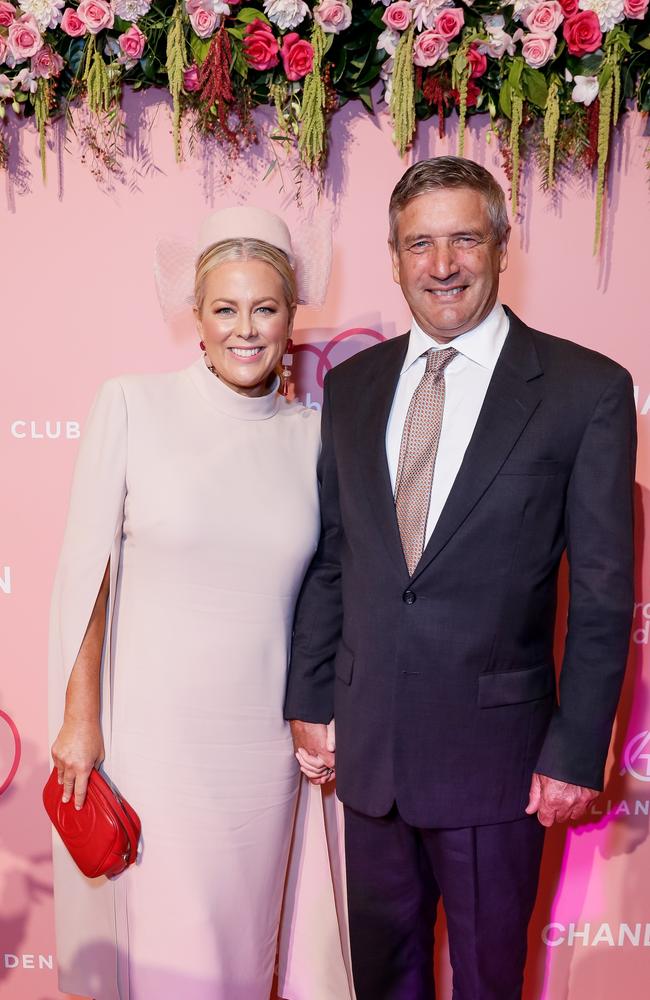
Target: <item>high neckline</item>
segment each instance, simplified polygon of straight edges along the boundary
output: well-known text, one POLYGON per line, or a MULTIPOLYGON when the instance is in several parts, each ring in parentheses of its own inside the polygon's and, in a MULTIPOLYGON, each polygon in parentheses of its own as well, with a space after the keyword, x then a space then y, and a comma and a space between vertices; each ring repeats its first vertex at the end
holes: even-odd
POLYGON ((200 393, 212 406, 223 414, 238 420, 265 420, 273 416, 277 411, 281 398, 278 393, 279 378, 276 378, 270 391, 263 396, 253 397, 242 395, 229 387, 209 370, 203 358, 201 356, 188 370, 200 393))

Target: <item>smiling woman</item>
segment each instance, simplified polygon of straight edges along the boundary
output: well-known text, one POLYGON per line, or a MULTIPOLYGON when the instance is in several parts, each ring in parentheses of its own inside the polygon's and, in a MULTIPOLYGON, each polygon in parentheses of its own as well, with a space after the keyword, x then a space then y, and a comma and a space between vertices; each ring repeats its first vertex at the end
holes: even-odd
POLYGON ((269 391, 292 329, 297 299, 295 274, 285 252, 262 241, 249 239, 219 241, 205 251, 198 262, 195 289, 195 317, 209 369, 234 391, 250 396, 261 396, 269 391))
MULTIPOLYGON (((298 299, 289 231, 277 215, 241 207, 210 215, 200 234, 195 289, 195 315, 204 353, 184 372, 112 379, 101 390, 82 439, 53 604, 51 710, 53 756, 66 797, 82 807, 90 769, 100 764, 141 817, 143 838, 138 862, 115 881, 84 879, 58 841, 54 846, 58 954, 61 990, 102 1000, 214 1000, 269 1000, 284 887, 301 778, 283 708, 289 643, 296 599, 318 540, 320 524, 316 467, 320 443, 318 414, 279 395, 275 370, 284 352, 298 299)), ((309 955, 299 955, 287 928, 291 970, 301 989, 295 1000, 348 1000, 349 995, 332 890, 309 937, 309 955), (309 970, 328 968, 327 982, 309 970)), ((324 831, 308 825, 297 840, 312 838, 310 879, 330 878, 324 831)), ((326 781, 330 770, 315 760, 326 781)))

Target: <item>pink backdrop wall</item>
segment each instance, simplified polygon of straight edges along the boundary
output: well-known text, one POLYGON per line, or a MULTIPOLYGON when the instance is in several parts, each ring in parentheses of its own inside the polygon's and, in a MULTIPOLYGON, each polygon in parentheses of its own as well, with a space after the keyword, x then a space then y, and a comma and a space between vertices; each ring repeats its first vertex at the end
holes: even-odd
MULTIPOLYGON (((263 179, 273 152, 264 145, 230 168, 206 149, 178 168, 173 159, 168 108, 150 95, 127 104, 128 141, 124 177, 99 187, 72 141, 73 155, 64 154, 62 133, 56 132, 48 156, 49 180, 42 186, 36 136, 31 127, 11 131, 12 170, 0 178, 1 291, 0 494, 0 789, 16 759, 11 720, 19 731, 23 752, 14 779, 0 796, 0 1000, 51 1000, 59 995, 56 985, 48 825, 40 804, 40 791, 49 769, 46 730, 46 626, 49 596, 79 432, 98 384, 113 373, 178 369, 196 357, 196 338, 180 329, 169 331, 160 318, 152 276, 152 252, 156 236, 169 232, 191 237, 206 210, 247 198, 296 218, 292 172, 287 166, 263 179)), ((539 902, 531 929, 527 997, 554 1000, 609 1000, 618 994, 630 1000, 646 997, 650 952, 650 708, 647 691, 650 663, 650 581, 643 572, 644 513, 649 495, 650 364, 646 346, 648 330, 648 180, 642 118, 629 116, 614 151, 605 246, 601 260, 592 259, 593 203, 590 191, 576 181, 557 202, 539 192, 535 176, 526 173, 523 186, 524 222, 514 225, 509 267, 503 278, 502 298, 530 324, 608 353, 630 369, 638 386, 640 446, 638 473, 639 540, 638 603, 629 671, 614 738, 607 787, 584 825, 554 832, 548 837, 539 902)), ((337 335, 357 329, 329 351, 332 364, 372 342, 372 331, 390 337, 408 327, 407 310, 390 277, 386 247, 386 205, 390 190, 405 166, 391 146, 389 122, 360 115, 352 105, 336 118, 325 196, 316 211, 333 215, 333 273, 324 309, 299 311, 296 341, 322 349, 337 335)), ((301 354, 297 392, 310 403, 319 403, 318 352, 301 354)), ((495 146, 484 126, 471 128, 465 153, 501 173, 495 146)), ((417 158, 454 150, 454 136, 440 142, 436 128, 424 126, 414 153, 417 158)), ((444 947, 438 953, 444 1000, 451 995, 444 947)), ((313 192, 305 181, 304 203, 313 209, 313 192)))

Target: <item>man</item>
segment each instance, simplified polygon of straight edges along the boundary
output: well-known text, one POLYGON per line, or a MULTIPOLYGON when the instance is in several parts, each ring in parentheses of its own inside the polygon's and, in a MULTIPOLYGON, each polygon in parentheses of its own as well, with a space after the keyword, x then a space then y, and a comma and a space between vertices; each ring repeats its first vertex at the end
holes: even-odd
POLYGON ((336 716, 336 789, 345 806, 349 905, 353 971, 358 1000, 432 1000, 432 943, 436 906, 441 896, 447 913, 455 1000, 512 1000, 521 996, 527 928, 536 893, 544 827, 581 816, 602 785, 604 767, 626 659, 633 604, 632 542, 635 418, 631 378, 618 364, 589 350, 531 329, 497 301, 499 275, 506 268, 509 231, 503 191, 489 172, 469 160, 441 157, 413 165, 398 183, 390 202, 390 247, 394 275, 414 315, 410 333, 372 348, 336 368, 326 379, 321 463, 322 538, 299 600, 285 713, 292 723, 296 748, 315 778, 335 762, 328 748, 326 724, 336 716), (558 565, 565 550, 570 562, 570 609, 557 703, 553 659, 558 565))

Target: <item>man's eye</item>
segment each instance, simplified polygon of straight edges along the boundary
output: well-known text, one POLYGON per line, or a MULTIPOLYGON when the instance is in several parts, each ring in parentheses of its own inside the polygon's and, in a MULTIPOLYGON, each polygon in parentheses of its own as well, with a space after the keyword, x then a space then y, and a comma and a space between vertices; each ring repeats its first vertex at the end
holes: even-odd
POLYGON ((455 241, 455 245, 462 248, 472 248, 478 245, 479 241, 478 238, 471 236, 464 236, 458 237, 455 241))
POLYGON ((425 240, 421 240, 409 245, 408 249, 412 252, 416 253, 420 253, 424 252, 429 249, 432 245, 430 241, 425 240))

